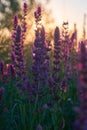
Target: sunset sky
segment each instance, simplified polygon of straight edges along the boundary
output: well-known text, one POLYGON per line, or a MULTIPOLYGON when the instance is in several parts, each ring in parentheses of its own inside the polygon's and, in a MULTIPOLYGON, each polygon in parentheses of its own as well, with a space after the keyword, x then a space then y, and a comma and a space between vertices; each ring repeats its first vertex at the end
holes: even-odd
MULTIPOLYGON (((84 13, 87 14, 87 0, 48 0, 50 1, 48 5, 46 6, 52 10, 53 17, 55 18, 57 25, 62 25, 63 20, 64 21, 67 21, 68 19, 69 23, 70 28, 72 28, 74 23, 77 23, 77 27, 79 31, 78 30, 79 35, 82 35, 83 23, 83 19, 84 13)), ((41 2, 41 0, 36 0, 39 1, 41 2)))

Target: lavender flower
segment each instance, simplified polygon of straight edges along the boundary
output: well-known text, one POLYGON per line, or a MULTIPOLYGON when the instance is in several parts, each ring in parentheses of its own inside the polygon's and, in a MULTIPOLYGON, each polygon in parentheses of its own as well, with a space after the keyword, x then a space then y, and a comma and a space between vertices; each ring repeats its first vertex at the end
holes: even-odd
POLYGON ((60 36, 60 32, 58 27, 55 28, 54 37, 54 61, 53 62, 54 66, 53 70, 53 74, 52 77, 53 75, 54 84, 57 85, 58 85, 59 81, 59 74, 60 70, 61 56, 61 43, 60 36))
POLYGON ((22 36, 21 27, 19 24, 16 29, 15 38, 14 42, 12 46, 11 56, 13 63, 13 64, 15 68, 15 72, 17 77, 24 77, 25 73, 25 64, 23 51, 21 39, 22 36))
POLYGON ((63 43, 63 48, 62 46, 63 50, 63 54, 64 60, 63 58, 64 65, 65 75, 68 77, 66 78, 70 78, 72 74, 71 68, 70 57, 70 43, 71 45, 70 41, 68 27, 68 22, 64 22, 63 25, 62 35, 63 43))
POLYGON ((23 11, 26 16, 27 14, 27 12, 28 6, 26 2, 24 2, 23 7, 23 11))
POLYGON ((23 9, 22 22, 21 26, 22 28, 22 46, 24 44, 25 36, 26 30, 27 32, 27 27, 26 18, 27 14, 28 6, 26 2, 25 1, 23 5, 23 9))
POLYGON ((36 21, 37 22, 41 20, 41 7, 38 7, 36 11, 35 10, 34 14, 36 21))
POLYGON ((13 30, 15 31, 18 24, 18 16, 16 14, 13 19, 13 30))
POLYGON ((77 69, 77 59, 78 59, 77 55, 78 55, 76 51, 77 47, 77 33, 76 24, 74 24, 74 30, 71 36, 70 41, 70 50, 72 54, 72 63, 71 61, 72 68, 73 72, 72 70, 73 73, 71 73, 75 76, 73 77, 77 77, 78 74, 77 69))
POLYGON ((68 26, 68 22, 64 22, 62 26, 63 26, 62 34, 63 44, 63 54, 64 60, 63 58, 64 62, 64 66, 66 72, 67 61, 69 56, 69 50, 68 46, 69 42, 68 44, 69 38, 68 26))
POLYGON ((12 34, 11 38, 13 42, 15 41, 16 29, 18 25, 18 16, 16 14, 13 19, 13 27, 12 34))
POLYGON ((49 58, 47 54, 48 49, 45 43, 46 43, 45 38, 45 31, 43 26, 41 22, 41 9, 39 6, 34 14, 36 23, 36 28, 37 28, 35 32, 36 37, 35 40, 33 47, 32 57, 33 59, 32 72, 33 72, 35 84, 37 84, 37 87, 39 83, 40 84, 46 85, 48 83, 49 67, 49 58))
POLYGON ((27 9, 28 7, 26 2, 24 2, 23 7, 22 23, 21 25, 22 26, 18 25, 18 19, 17 15, 14 16, 13 27, 14 32, 12 34, 12 40, 13 42, 11 46, 12 47, 11 50, 11 54, 12 64, 14 65, 15 71, 17 77, 22 77, 22 78, 24 77, 26 72, 25 71, 25 66, 24 55, 24 51, 23 53, 24 49, 24 46, 23 46, 25 38, 25 33, 27 28, 26 25, 27 25, 26 22, 27 9))

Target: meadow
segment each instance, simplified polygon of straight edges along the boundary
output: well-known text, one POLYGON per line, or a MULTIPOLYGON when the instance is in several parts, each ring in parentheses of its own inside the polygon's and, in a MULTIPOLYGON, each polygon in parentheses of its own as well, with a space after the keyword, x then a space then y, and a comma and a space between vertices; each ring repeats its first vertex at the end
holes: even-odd
POLYGON ((0 38, 0 130, 87 130, 87 102, 86 104, 87 98, 87 59, 86 57, 87 53, 86 40, 81 41, 78 43, 77 38, 77 32, 76 28, 70 35, 69 31, 68 22, 63 22, 61 31, 59 26, 54 27, 52 42, 50 39, 49 42, 46 38, 45 28, 42 22, 43 15, 42 14, 42 10, 40 6, 38 6, 33 15, 35 22, 35 34, 34 32, 35 37, 33 42, 29 44, 25 44, 26 40, 26 33, 29 29, 26 21, 28 6, 26 2, 24 2, 23 7, 22 17, 19 23, 18 15, 14 15, 13 22, 13 27, 11 31, 11 39, 4 37, 0 38))

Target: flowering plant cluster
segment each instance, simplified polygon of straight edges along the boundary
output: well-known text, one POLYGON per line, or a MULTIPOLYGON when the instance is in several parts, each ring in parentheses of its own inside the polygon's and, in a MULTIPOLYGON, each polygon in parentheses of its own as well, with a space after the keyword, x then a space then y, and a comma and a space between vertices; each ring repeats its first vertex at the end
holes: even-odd
POLYGON ((27 22, 26 22, 28 10, 28 6, 26 2, 24 2, 23 7, 22 14, 22 18, 19 23, 19 19, 17 15, 14 16, 13 21, 13 26, 11 40, 11 51, 10 53, 11 63, 7 64, 2 60, 0 62, 0 116, 1 114, 0 121, 0 126, 1 130, 5 130, 9 129, 10 130, 14 129, 23 130, 35 130, 33 129, 42 130, 73 130, 72 127, 76 130, 87 130, 87 72, 87 45, 86 47, 87 41, 82 41, 79 45, 79 49, 77 53, 74 46, 77 41, 77 33, 76 28, 70 37, 68 22, 63 22, 62 31, 58 26, 54 29, 53 44, 53 49, 51 43, 51 41, 47 42, 45 28, 42 22, 42 9, 39 5, 34 13, 35 23, 36 28, 35 29, 35 38, 31 50, 31 62, 29 58, 29 62, 33 64, 27 66, 31 68, 29 72, 26 65, 24 49, 25 49, 25 43, 27 27, 27 22), (73 109, 77 103, 79 107, 76 108, 78 116, 73 109), (6 121, 2 122, 6 117, 6 121), (79 56, 77 61, 76 56, 79 56), (75 76, 74 73, 78 73, 75 76), (1 124, 4 125, 1 128, 1 124), (78 66, 78 68, 75 67, 78 66))

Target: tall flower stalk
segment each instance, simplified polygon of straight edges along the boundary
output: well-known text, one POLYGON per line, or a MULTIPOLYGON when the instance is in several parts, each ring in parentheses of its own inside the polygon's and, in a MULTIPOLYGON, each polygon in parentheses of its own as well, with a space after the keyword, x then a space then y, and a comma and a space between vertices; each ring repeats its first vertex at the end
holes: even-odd
POLYGON ((54 37, 54 61, 53 62, 54 66, 53 71, 53 75, 52 76, 54 81, 54 85, 58 85, 60 81, 59 75, 60 71, 61 55, 61 43, 60 36, 60 32, 58 27, 55 28, 54 37))
POLYGON ((15 14, 13 24, 13 30, 14 30, 12 34, 12 41, 13 39, 11 54, 12 64, 13 64, 15 69, 16 77, 22 78, 24 77, 26 73, 25 68, 24 51, 24 44, 23 46, 25 38, 26 26, 26 22, 27 8, 27 3, 24 3, 23 8, 22 24, 23 25, 19 25, 18 22, 18 18, 15 14))
POLYGON ((16 28, 16 31, 14 37, 14 41, 13 39, 14 42, 12 46, 11 56, 13 63, 13 64, 15 68, 16 76, 19 77, 23 77, 25 74, 25 64, 23 51, 21 39, 22 38, 21 27, 19 24, 16 28))
POLYGON ((72 34, 70 39, 71 43, 70 49, 71 47, 72 60, 72 64, 71 62, 72 65, 73 75, 76 77, 78 73, 77 72, 77 62, 78 56, 76 55, 78 55, 76 51, 77 49, 77 33, 76 24, 74 24, 74 30, 72 34))
POLYGON ((23 10, 22 14, 23 12, 22 17, 22 25, 21 23, 22 31, 22 46, 24 44, 25 36, 26 36, 27 26, 26 20, 28 8, 28 6, 26 2, 24 2, 23 6, 23 10))
POLYGON ((49 72, 49 56, 47 54, 48 48, 48 44, 46 43, 45 36, 45 30, 42 24, 41 17, 42 17, 41 14, 41 7, 38 7, 34 14, 35 18, 36 26, 35 35, 36 37, 34 42, 32 55, 33 59, 32 72, 33 72, 35 84, 37 84, 37 87, 40 83, 40 85, 44 84, 42 85, 46 85, 48 84, 49 72))
POLYGON ((68 24, 68 22, 64 22, 63 25, 63 29, 62 33, 63 39, 63 55, 64 59, 63 60, 64 64, 64 68, 65 74, 67 77, 68 78, 70 78, 72 72, 71 71, 70 57, 71 48, 70 47, 71 45, 69 37, 68 24))

